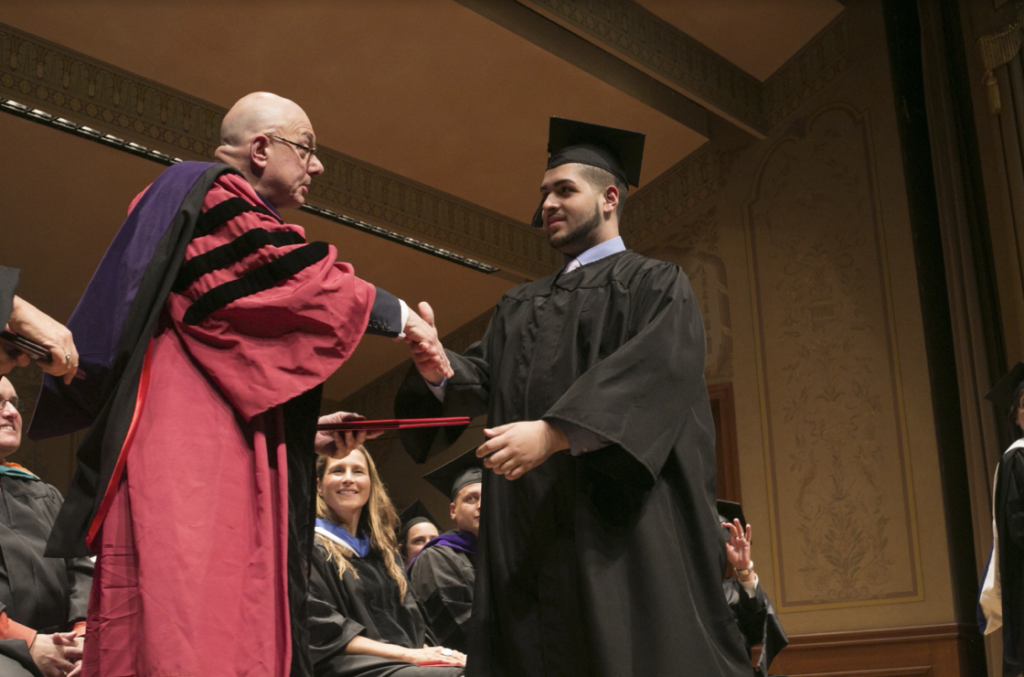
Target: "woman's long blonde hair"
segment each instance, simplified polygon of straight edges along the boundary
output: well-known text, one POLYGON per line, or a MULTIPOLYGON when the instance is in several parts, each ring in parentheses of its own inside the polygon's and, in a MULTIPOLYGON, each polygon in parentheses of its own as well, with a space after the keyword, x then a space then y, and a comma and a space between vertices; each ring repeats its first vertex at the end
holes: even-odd
MULTIPOLYGON (((396 582, 399 592, 399 601, 404 601, 408 586, 402 567, 399 563, 395 530, 398 520, 397 513, 380 478, 371 455, 361 444, 351 452, 360 451, 366 462, 370 483, 369 497, 359 516, 358 534, 369 534, 371 547, 380 554, 388 573, 396 582)), ((325 456, 319 456, 316 465, 318 482, 317 505, 317 516, 342 526, 340 520, 320 494, 319 487, 332 459, 325 456)), ((337 563, 339 578, 351 567, 350 558, 353 551, 317 533, 318 538, 327 551, 329 558, 337 563)), ((357 579, 359 573, 353 568, 352 572, 357 579)))

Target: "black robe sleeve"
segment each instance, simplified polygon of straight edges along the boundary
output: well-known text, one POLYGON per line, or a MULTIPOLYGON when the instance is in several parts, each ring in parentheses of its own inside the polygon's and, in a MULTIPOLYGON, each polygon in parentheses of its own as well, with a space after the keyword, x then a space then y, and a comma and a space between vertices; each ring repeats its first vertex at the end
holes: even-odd
MULTIPOLYGON (((487 413, 490 387, 490 370, 487 352, 491 329, 490 325, 482 340, 474 344, 462 355, 446 350, 455 375, 447 381, 443 403, 432 393, 415 367, 410 368, 396 396, 395 413, 398 418, 433 418, 445 416, 476 416, 487 413)), ((417 463, 423 463, 426 459, 450 445, 465 431, 465 427, 446 427, 400 430, 399 436, 404 448, 417 463)))
MULTIPOLYGON (((629 311, 630 339, 580 376, 548 411, 543 418, 565 420, 614 443, 588 460, 595 469, 641 489, 648 489, 654 484, 689 418, 683 414, 707 398, 703 374, 706 348, 702 318, 688 281, 677 266, 662 264, 647 269, 635 286, 629 311)), ((709 495, 714 496, 714 486, 710 486, 709 495)))
POLYGON ((57 489, 41 481, 0 476, 0 607, 0 611, 5 611, 12 620, 42 632, 68 631, 76 621, 85 620, 93 573, 93 562, 87 558, 62 559, 45 557, 43 548, 63 501, 57 489))
POLYGON ((433 631, 437 644, 464 652, 468 651, 468 638, 472 612, 474 585, 473 564, 466 555, 444 546, 435 546, 422 551, 413 564, 410 579, 416 595, 421 601, 428 627, 433 631))
POLYGON ((767 676, 769 667, 777 654, 788 644, 788 639, 763 588, 758 584, 754 598, 749 596, 735 577, 723 580, 723 591, 730 609, 736 619, 749 651, 759 644, 762 648, 757 668, 758 675, 767 676))
POLYGON ((13 298, 17 291, 19 276, 19 270, 17 269, 0 266, 0 325, 5 325, 12 311, 13 303, 13 298))
POLYGON ((998 471, 994 506, 999 543, 999 560, 1002 595, 1003 630, 1003 675, 1018 675, 1024 667, 1024 500, 1024 449, 1012 447, 1002 457, 998 471))
POLYGON ((7 677, 43 677, 33 660, 25 641, 18 639, 0 640, 0 675, 7 677))
POLYGON ((325 551, 317 545, 314 549, 310 574, 310 583, 308 605, 311 656, 315 665, 327 660, 333 656, 344 654, 347 645, 353 638, 366 632, 364 626, 345 615, 344 597, 336 572, 329 569, 335 565, 327 560, 325 551))

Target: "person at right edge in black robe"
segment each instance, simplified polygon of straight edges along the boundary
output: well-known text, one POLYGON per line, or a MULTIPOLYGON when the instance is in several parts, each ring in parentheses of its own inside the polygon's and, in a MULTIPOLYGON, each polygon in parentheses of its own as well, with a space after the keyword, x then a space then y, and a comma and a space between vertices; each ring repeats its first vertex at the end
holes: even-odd
MULTIPOLYGON (((488 414, 487 440, 477 451, 484 460, 483 495, 467 673, 471 676, 572 676, 617 677, 688 674, 710 677, 749 677, 751 668, 742 636, 721 592, 722 537, 715 504, 716 470, 713 421, 704 378, 705 334, 696 298, 681 268, 627 251, 618 231, 628 185, 639 185, 644 135, 553 117, 549 137, 549 159, 534 220, 565 259, 565 268, 544 278, 515 287, 501 298, 483 339, 461 355, 448 352, 455 374, 445 381, 427 366, 410 370, 395 400, 398 417, 488 414)), ((401 433, 405 448, 419 463, 453 440, 429 429, 401 433)))
POLYGON ((1013 430, 1014 440, 1003 454, 997 467, 994 480, 993 517, 993 546, 985 571, 979 599, 978 621, 980 631, 986 635, 1002 629, 1003 645, 1003 677, 1017 677, 1024 669, 1024 437, 1024 362, 1018 362, 985 397, 1008 413, 1008 422, 1013 430))

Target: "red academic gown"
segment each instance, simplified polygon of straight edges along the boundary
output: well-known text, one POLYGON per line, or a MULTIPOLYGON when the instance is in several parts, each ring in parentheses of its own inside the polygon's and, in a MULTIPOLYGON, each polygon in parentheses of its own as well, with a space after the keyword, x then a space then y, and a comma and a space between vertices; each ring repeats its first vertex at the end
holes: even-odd
MULTIPOLYGON (((288 490, 283 404, 319 385, 348 358, 366 328, 375 293, 374 286, 355 277, 350 265, 336 262, 336 251, 271 287, 244 295, 197 321, 185 315, 201 296, 303 245, 264 246, 227 267, 208 272, 168 298, 161 323, 150 342, 133 417, 115 475, 108 487, 88 545, 99 554, 90 604, 84 676, 207 677, 234 675, 287 677, 291 658, 287 578, 288 490)), ((278 244, 304 232, 300 227, 281 223, 266 213, 247 211, 191 241, 185 263, 261 228, 271 233, 278 244)), ((217 179, 203 203, 204 212, 232 197, 262 204, 250 185, 239 175, 226 174, 217 179)))

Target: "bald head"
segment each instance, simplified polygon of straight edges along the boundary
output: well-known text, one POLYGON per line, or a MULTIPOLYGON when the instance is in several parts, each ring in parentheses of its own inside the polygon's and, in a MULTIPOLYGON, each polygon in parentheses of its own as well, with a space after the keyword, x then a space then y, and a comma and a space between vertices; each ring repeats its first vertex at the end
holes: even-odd
POLYGON ((252 138, 260 134, 274 133, 280 134, 282 123, 294 118, 308 119, 302 109, 292 101, 268 92, 256 92, 244 96, 233 105, 223 119, 220 130, 220 146, 217 151, 247 147, 252 138))
POLYGON ((318 159, 293 143, 311 148, 316 146, 314 131, 306 114, 295 102, 268 92, 256 92, 247 95, 236 102, 224 117, 220 128, 220 144, 215 153, 217 159, 235 168, 245 177, 258 193, 276 207, 297 207, 304 203, 311 177, 322 172, 323 168, 318 159))

